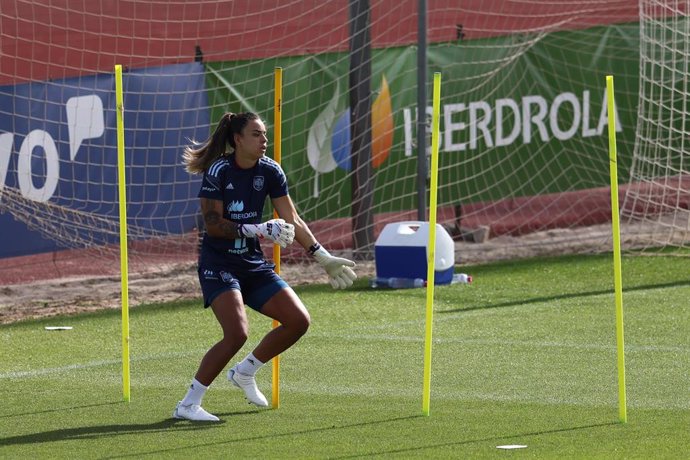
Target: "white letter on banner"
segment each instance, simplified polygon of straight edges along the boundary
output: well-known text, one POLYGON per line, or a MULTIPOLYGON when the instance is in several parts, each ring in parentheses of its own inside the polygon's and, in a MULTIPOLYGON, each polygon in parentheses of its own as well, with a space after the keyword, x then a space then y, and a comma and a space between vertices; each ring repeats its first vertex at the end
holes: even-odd
POLYGON ((59 158, 56 146, 53 139, 48 132, 41 130, 33 130, 27 136, 23 142, 19 151, 18 168, 18 180, 21 192, 24 197, 31 199, 35 201, 44 202, 48 201, 56 190, 59 179, 59 158), (35 188, 33 184, 31 160, 34 147, 39 147, 43 148, 45 154, 46 172, 45 182, 42 188, 35 188))
POLYGON ((404 127, 404 156, 412 156, 413 141, 412 140, 412 129, 411 110, 412 109, 408 108, 403 109, 404 127))
POLYGON ((470 149, 475 150, 477 147, 477 131, 480 130, 485 140, 486 147, 493 147, 493 142, 488 125, 491 121, 492 117, 491 108, 488 102, 480 101, 470 103, 469 109, 470 115, 470 149), (478 117, 478 110, 482 110, 484 114, 482 117, 478 117))
POLYGON ((523 143, 527 144, 531 142, 531 124, 534 123, 537 127, 541 136, 542 141, 547 142, 549 139, 545 124, 544 123, 544 119, 547 114, 547 104, 545 100, 542 96, 526 96, 522 99, 523 113, 523 120, 524 120, 522 128, 523 138, 523 143), (538 110, 536 114, 532 115, 531 106, 537 104, 538 110))
MULTIPOLYGON (((433 113, 434 109, 433 106, 427 106, 426 111, 426 131, 429 139, 431 139, 433 119, 433 113)), ((439 127, 438 148, 440 153, 442 151, 443 141, 444 136, 443 127, 440 123, 439 119, 439 127)), ((429 156, 431 155, 431 148, 432 150, 431 142, 429 142, 426 149, 426 155, 429 156)))
POLYGON ((590 120, 590 92, 586 89, 583 93, 583 98, 582 121, 582 138, 596 136, 596 130, 591 128, 589 124, 590 120))
POLYGON ((103 135, 104 131, 104 118, 102 101, 98 95, 88 95, 87 96, 71 97, 66 104, 66 109, 70 142, 70 160, 74 161, 78 150, 82 143, 86 139, 97 138, 103 135))
POLYGON ((496 146, 506 146, 512 144, 520 133, 521 127, 521 119, 519 107, 514 100, 506 98, 507 99, 500 99, 496 100, 496 146), (504 107, 510 108, 513 114, 514 119, 514 123, 510 134, 506 137, 503 136, 504 121, 503 112, 504 107))
POLYGON ((444 105, 444 124, 445 146, 445 151, 461 151, 466 149, 467 143, 465 142, 457 143, 453 143, 453 132, 464 130, 468 125, 464 122, 452 123, 452 114, 464 112, 466 107, 464 103, 459 103, 457 104, 450 104, 444 105))
POLYGON ((579 102, 574 94, 570 92, 566 92, 558 95, 553 102, 550 111, 550 124, 551 130, 557 139, 562 140, 566 140, 572 138, 580 125, 581 111, 579 102), (558 121, 558 112, 561 105, 565 102, 569 102, 573 108, 573 116, 572 125, 565 131, 561 130, 558 121))
POLYGON ((14 135, 11 133, 5 133, 0 135, 0 190, 2 190, 6 184, 6 180, 10 158, 14 135))

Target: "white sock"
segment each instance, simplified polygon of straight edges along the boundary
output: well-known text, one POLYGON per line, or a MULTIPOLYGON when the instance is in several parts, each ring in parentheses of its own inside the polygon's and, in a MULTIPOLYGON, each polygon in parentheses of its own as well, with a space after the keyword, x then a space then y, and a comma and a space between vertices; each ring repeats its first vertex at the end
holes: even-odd
POLYGON ((182 405, 193 405, 191 404, 201 405, 201 402, 208 388, 199 382, 194 378, 190 386, 186 395, 182 401, 182 405))
POLYGON ((247 375, 254 376, 258 370, 265 364, 258 360, 253 354, 254 353, 250 353, 237 365, 237 371, 242 374, 247 375))

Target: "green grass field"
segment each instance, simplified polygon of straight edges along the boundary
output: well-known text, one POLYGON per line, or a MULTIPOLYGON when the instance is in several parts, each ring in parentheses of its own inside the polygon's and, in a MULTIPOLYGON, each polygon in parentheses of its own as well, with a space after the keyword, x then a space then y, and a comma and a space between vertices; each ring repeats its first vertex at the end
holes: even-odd
MULTIPOLYGON (((221 424, 199 424, 171 419, 171 411, 184 394, 204 351, 219 338, 220 331, 212 315, 196 302, 143 306, 131 310, 131 403, 122 402, 120 316, 116 311, 19 323, 0 327, 0 397, 0 458, 507 458, 688 458, 690 431, 690 262, 684 257, 623 257, 628 424, 619 424, 614 301, 611 255, 531 260, 461 268, 475 276, 474 284, 436 287, 430 417, 422 416, 425 290, 371 290, 364 279, 345 293, 320 285, 296 289, 312 313, 312 327, 305 337, 282 357, 280 409, 254 409, 221 375, 207 394, 203 406, 223 420, 221 424), (528 448, 506 452, 497 445, 524 444, 528 448), (44 326, 71 325, 72 331, 45 331, 44 326)), ((250 317, 250 340, 237 358, 244 356, 270 326, 269 320, 252 313, 250 317)), ((266 365, 257 379, 270 400, 271 369, 266 365)))

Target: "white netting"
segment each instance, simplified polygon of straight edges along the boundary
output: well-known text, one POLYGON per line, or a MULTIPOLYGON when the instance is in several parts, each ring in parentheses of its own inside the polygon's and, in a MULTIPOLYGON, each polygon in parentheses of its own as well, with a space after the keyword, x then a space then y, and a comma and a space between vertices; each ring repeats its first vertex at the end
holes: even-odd
POLYGON ((665 2, 642 0, 640 4, 640 88, 637 131, 633 165, 624 213, 632 222, 641 222, 645 224, 642 228, 647 237, 644 241, 645 246, 660 248, 670 245, 686 246, 690 238, 690 141, 688 137, 690 130, 690 21, 688 17, 689 1, 673 1, 665 2))
MULTIPOLYGON (((195 259, 199 178, 183 172, 180 153, 190 139, 204 139, 224 111, 256 111, 273 127, 273 69, 283 67, 283 162, 297 207, 324 245, 338 251, 350 251, 356 226, 368 251, 385 223, 417 219, 417 1, 362 0, 225 2, 103 1, 20 2, 1 2, 0 120, 0 210, 65 248, 112 248, 117 241, 118 220, 113 65, 124 65, 130 232, 134 259, 153 249, 178 261, 195 259), (362 24, 370 26, 371 50, 350 50, 352 32, 362 24), (353 87, 369 97, 350 98, 353 87), (369 214, 354 216, 363 207, 369 214)), ((610 234, 597 228, 610 222, 605 75, 615 75, 624 247, 683 247, 688 245, 688 1, 519 1, 428 1, 428 74, 442 72, 439 219, 458 241, 475 241, 458 256, 490 250, 496 242, 548 251, 610 251, 610 234), (543 238, 516 238, 541 232, 559 235, 552 243, 543 238), (592 232, 573 231, 591 226, 592 232)), ((285 257, 301 255, 302 250, 285 251, 285 257)))

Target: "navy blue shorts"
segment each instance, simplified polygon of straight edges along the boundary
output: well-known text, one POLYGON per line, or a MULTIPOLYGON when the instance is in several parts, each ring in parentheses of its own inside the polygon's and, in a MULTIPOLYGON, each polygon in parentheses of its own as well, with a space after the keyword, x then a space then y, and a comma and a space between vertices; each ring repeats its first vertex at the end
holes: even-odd
POLYGON ((256 311, 260 311, 263 305, 274 295, 289 285, 274 271, 274 264, 265 263, 260 268, 234 273, 230 271, 213 266, 199 266, 198 272, 205 308, 209 307, 217 296, 226 291, 233 289, 240 290, 244 303, 256 311))

